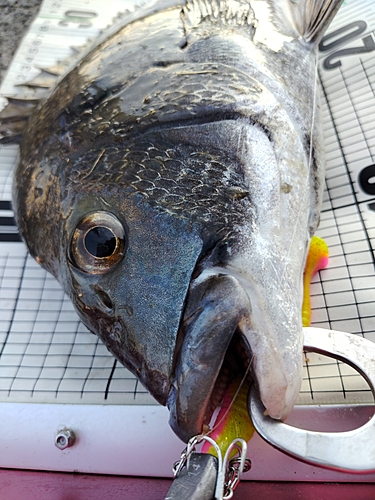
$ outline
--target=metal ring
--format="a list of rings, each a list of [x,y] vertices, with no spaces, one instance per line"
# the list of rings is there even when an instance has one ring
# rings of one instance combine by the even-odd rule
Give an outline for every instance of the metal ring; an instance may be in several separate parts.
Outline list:
[[[375,415],[361,427],[347,432],[319,432],[300,429],[291,426],[264,415],[265,409],[255,388],[253,387],[250,394],[249,403],[249,412],[255,427],[260,436],[277,449],[301,461],[314,465],[343,472],[366,473],[375,472]],[[352,366],[365,378],[375,397],[375,343],[355,335],[336,331],[310,327],[304,329],[305,342],[304,349],[310,352],[317,352],[342,361]]]

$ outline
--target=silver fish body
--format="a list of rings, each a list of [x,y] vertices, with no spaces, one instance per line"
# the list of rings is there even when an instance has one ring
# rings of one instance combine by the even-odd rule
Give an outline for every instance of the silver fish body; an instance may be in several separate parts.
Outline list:
[[[173,430],[185,441],[199,432],[209,420],[224,367],[238,358],[238,346],[245,351],[246,364],[250,360],[264,405],[271,416],[283,420],[292,408],[300,389],[303,337],[301,321],[302,274],[309,241],[318,224],[324,174],[316,116],[316,43],[341,3],[337,0],[294,2],[288,0],[216,1],[191,0],[185,3],[163,2],[124,20],[121,27],[104,36],[94,48],[89,49],[59,82],[49,98],[32,114],[24,134],[14,185],[14,206],[18,225],[32,255],[58,279],[71,298],[83,322],[103,340],[109,350],[140,379],[160,403],[169,405]]]

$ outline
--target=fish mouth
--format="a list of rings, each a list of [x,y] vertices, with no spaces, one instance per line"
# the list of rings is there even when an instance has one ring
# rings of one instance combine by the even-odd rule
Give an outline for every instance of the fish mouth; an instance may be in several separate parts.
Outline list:
[[[247,292],[236,278],[229,275],[212,275],[194,286],[190,290],[180,331],[182,339],[177,347],[174,377],[167,404],[170,411],[170,426],[180,439],[186,443],[191,437],[207,432],[214,411],[221,402],[227,389],[234,378],[246,376],[257,384],[261,399],[269,415],[274,418],[284,420],[290,412],[298,395],[302,378],[302,330],[297,328],[287,335],[284,346],[272,330],[259,332],[255,309],[259,309],[254,298],[254,305]],[[288,349],[288,335],[297,340],[293,342],[293,349]]]
[[[244,292],[234,278],[222,275],[212,277],[195,287],[188,300],[181,329],[183,340],[176,357],[175,377],[167,404],[170,411],[170,425],[179,438],[186,442],[193,436],[202,433],[207,427],[214,411],[221,401],[232,380],[240,373],[244,373],[250,362],[251,353],[250,348],[241,332],[241,323],[247,320],[249,313],[248,302]]]

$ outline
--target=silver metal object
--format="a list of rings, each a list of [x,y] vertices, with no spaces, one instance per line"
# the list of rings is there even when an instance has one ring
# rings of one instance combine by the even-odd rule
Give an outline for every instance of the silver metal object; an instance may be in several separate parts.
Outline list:
[[[229,446],[224,457],[222,470],[224,475],[224,484],[219,484],[220,473],[218,476],[216,490],[216,498],[219,499],[228,500],[232,498],[235,490],[239,483],[241,474],[250,470],[251,466],[251,461],[246,458],[247,450],[247,442],[241,438],[236,438]],[[238,456],[236,456],[231,459],[229,458],[235,448],[237,450]]]
[[[249,403],[249,411],[254,425],[259,435],[277,449],[301,461],[314,465],[344,472],[366,473],[375,472],[375,415],[366,423],[357,429],[345,432],[319,432],[305,430],[293,427],[264,415],[265,409],[255,388],[253,387],[250,394]],[[365,378],[375,397],[375,343],[355,335],[336,331],[309,327],[311,328],[304,328],[305,350],[309,352],[317,352],[342,361],[352,366]]]
[[[218,469],[218,459],[213,455],[206,453],[194,452],[189,457],[185,465],[180,471],[172,483],[164,500],[213,500],[215,491]]]
[[[233,497],[234,492],[239,484],[240,478],[240,473],[248,472],[251,468],[251,462],[249,458],[245,460],[243,468],[241,470],[241,461],[242,463],[241,457],[237,458],[236,457],[229,460],[228,464],[226,485],[223,498],[224,500],[228,500]]]
[[[173,471],[175,478],[178,478],[182,470],[185,466],[189,468],[189,459],[195,455],[202,455],[196,453],[195,449],[198,444],[206,439],[215,449],[217,456],[217,473],[216,484],[214,490],[214,500],[227,500],[231,499],[240,479],[241,474],[250,470],[251,466],[250,460],[246,458],[247,448],[247,442],[240,438],[238,438],[232,441],[223,457],[220,449],[216,442],[208,435],[198,435],[190,439],[179,460],[173,465]],[[171,488],[170,491],[172,496],[167,496],[165,500],[172,499],[176,490],[181,498],[181,491],[187,492],[191,486],[191,477],[185,474],[184,485],[182,480],[175,489]],[[207,467],[203,467],[200,474],[207,472],[204,468],[211,468],[211,465],[207,463]],[[236,450],[238,456],[230,459],[230,455]],[[206,487],[211,490],[211,484]],[[201,494],[207,493],[207,491],[202,491]],[[197,484],[197,478],[193,479]],[[208,471],[210,476],[212,472]]]
[[[75,442],[76,438],[75,433],[71,429],[65,428],[58,432],[55,438],[55,446],[61,450],[63,450],[67,448],[72,446]]]
[[[186,447],[183,451],[179,460],[175,462],[172,468],[173,473],[175,478],[177,476],[188,461],[190,457],[195,451],[198,444],[204,440],[208,441],[214,448],[218,457],[218,466],[220,471],[222,468],[222,458],[220,449],[215,441],[211,437],[204,435],[199,435],[191,438],[188,443]]]

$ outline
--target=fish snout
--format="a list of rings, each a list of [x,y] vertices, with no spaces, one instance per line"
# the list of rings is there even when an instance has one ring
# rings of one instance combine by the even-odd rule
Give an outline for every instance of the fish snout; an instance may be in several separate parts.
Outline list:
[[[237,280],[231,276],[223,275],[214,275],[197,284],[193,284],[188,295],[184,318],[181,328],[181,346],[176,355],[175,375],[167,405],[170,411],[170,425],[179,438],[186,442],[193,436],[201,433],[205,424],[208,424],[216,405],[212,402],[220,398],[217,394],[227,383],[226,376],[220,378],[220,374],[230,346],[233,337],[239,325],[248,317],[250,310],[250,304],[247,296]],[[227,370],[235,369],[232,363]]]

